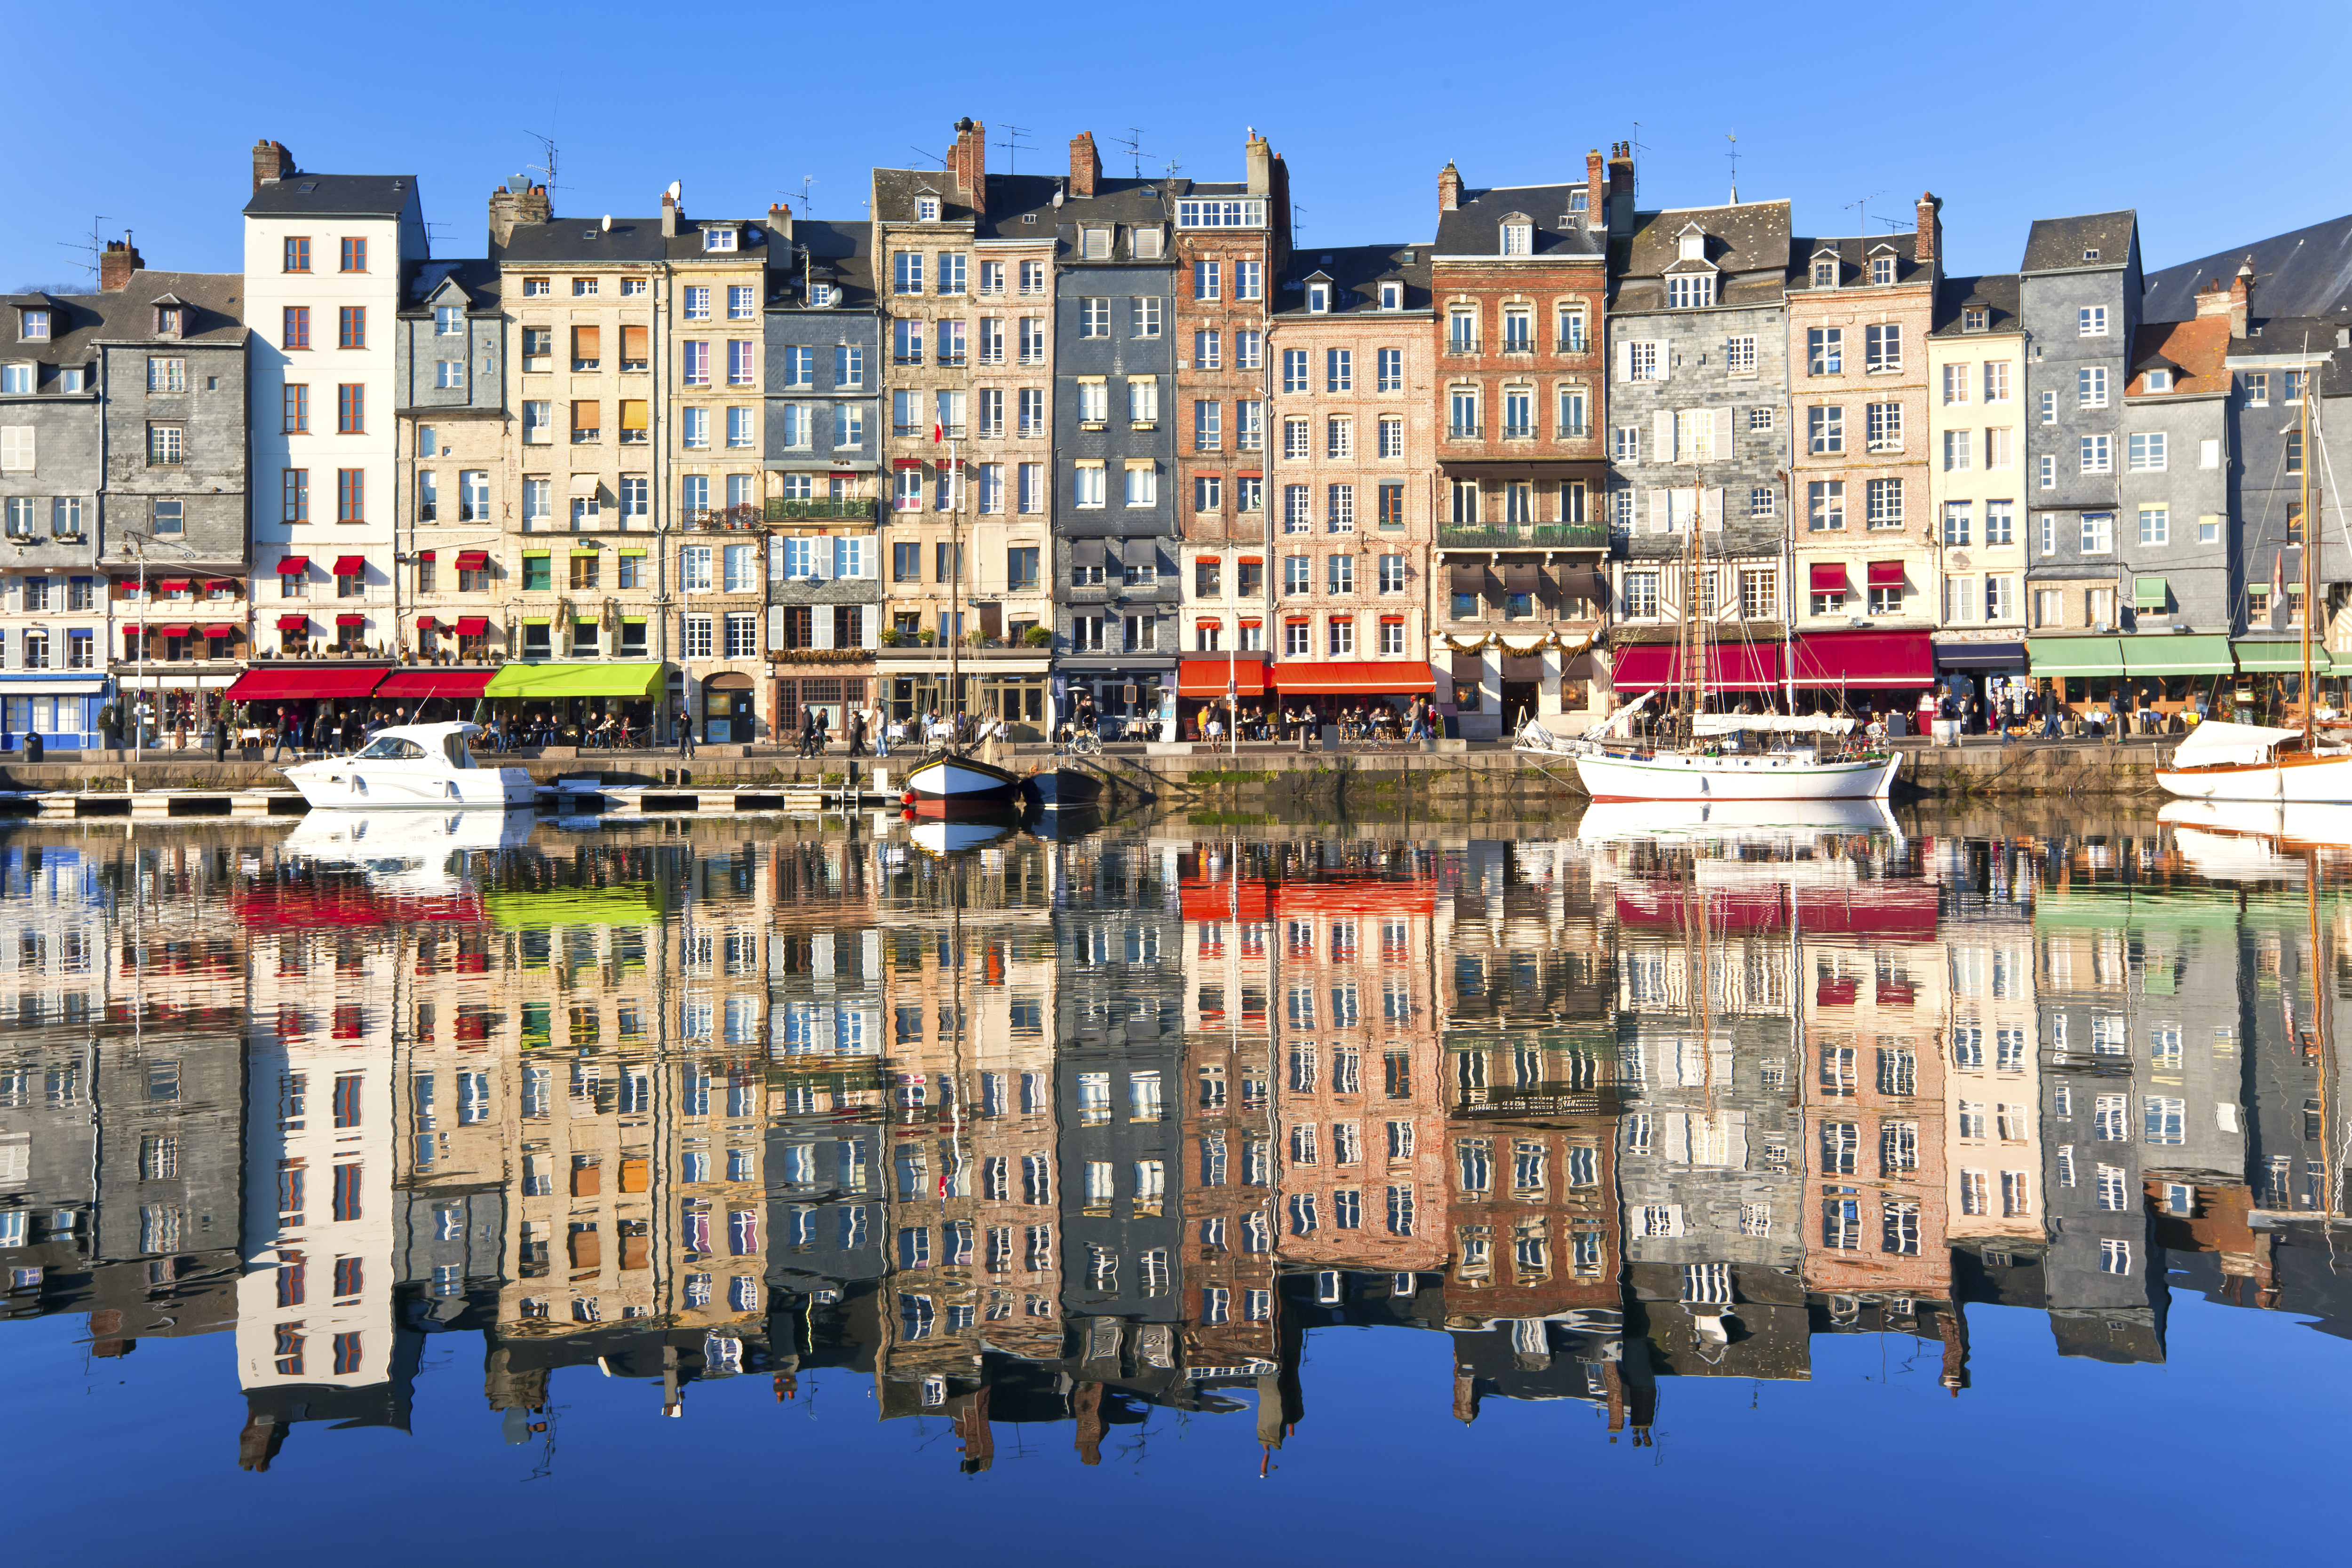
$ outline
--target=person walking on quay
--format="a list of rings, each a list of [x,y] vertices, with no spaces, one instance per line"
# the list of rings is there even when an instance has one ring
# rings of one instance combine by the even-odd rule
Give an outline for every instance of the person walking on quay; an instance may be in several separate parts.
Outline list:
[[[695,740],[690,716],[681,715],[677,722],[677,756],[680,760],[692,759],[695,756]]]
[[[852,709],[847,721],[848,758],[863,758],[868,755],[866,741],[866,722],[865,710]]]
[[[277,720],[274,731],[274,743],[269,761],[274,763],[286,753],[290,737],[291,724],[288,709],[281,705],[277,711]]]

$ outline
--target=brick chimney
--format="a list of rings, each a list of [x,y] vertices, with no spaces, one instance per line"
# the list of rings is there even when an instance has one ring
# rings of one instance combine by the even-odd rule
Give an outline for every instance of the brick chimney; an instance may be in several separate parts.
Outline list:
[[[1605,222],[1607,188],[1605,159],[1598,149],[1588,151],[1586,179],[1587,199],[1586,226],[1591,227],[1600,225]]]
[[[102,292],[120,292],[127,287],[131,276],[143,267],[143,260],[131,242],[130,232],[126,231],[123,240],[107,242],[102,252],[100,274],[100,285]]]
[[[1634,164],[1629,141],[1613,142],[1608,164],[1610,196],[1608,228],[1612,234],[1631,234],[1633,225],[1634,205]]]
[[[1915,242],[1915,260],[1922,265],[1937,266],[1940,255],[1940,200],[1930,192],[1925,192],[1916,203],[1916,233]]]
[[[2254,274],[2251,254],[2249,254],[2233,277],[2230,286],[2229,307],[2231,338],[2242,340],[2247,336],[2252,289]]]
[[[528,183],[520,193],[504,184],[494,190],[488,203],[488,227],[492,246],[502,248],[509,243],[514,228],[525,224],[543,224],[552,221],[551,202],[546,188]]]
[[[793,214],[789,204],[772,204],[768,213],[768,225],[772,240],[789,244],[793,236]]]
[[[264,138],[256,143],[252,152],[253,189],[257,192],[264,185],[289,176],[297,172],[295,162],[284,145]]]
[[[979,215],[985,216],[986,202],[985,142],[984,124],[966,116],[956,122],[954,143],[950,157],[948,171],[956,187],[956,194]]]
[[[1070,171],[1068,193],[1071,197],[1093,197],[1101,174],[1101,162],[1090,131],[1082,131],[1070,141]]]
[[[1252,128],[1248,129],[1245,144],[1246,190],[1255,195],[1267,195],[1271,189],[1273,155],[1269,141]]]
[[[2236,306],[2231,291],[2217,276],[2208,280],[2195,294],[2196,315],[2199,319],[2231,315]]]
[[[666,237],[675,237],[678,233],[682,191],[682,183],[673,181],[665,191],[661,199],[660,213],[661,234]]]
[[[1451,160],[1441,171],[1439,178],[1440,212],[1450,212],[1458,210],[1460,206],[1463,181],[1454,163]]]

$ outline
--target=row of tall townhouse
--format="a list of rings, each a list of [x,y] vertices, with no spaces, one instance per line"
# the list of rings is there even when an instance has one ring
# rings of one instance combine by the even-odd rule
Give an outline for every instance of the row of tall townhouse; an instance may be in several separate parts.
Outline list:
[[[275,141],[255,146],[239,274],[152,271],[128,238],[105,246],[93,294],[8,296],[0,347],[0,483],[15,562],[0,578],[0,744],[99,745],[102,709],[200,728],[231,695],[256,718],[320,721],[353,704],[466,715],[486,695],[530,720],[743,743],[877,706],[899,720],[962,707],[1043,734],[1086,693],[1099,712],[1173,739],[1226,699],[1264,711],[1433,698],[1460,736],[1495,737],[1527,715],[1575,727],[1674,678],[1685,611],[1717,632],[1710,680],[1725,698],[1910,708],[1932,687],[2002,699],[2032,684],[2095,706],[2121,685],[2163,712],[2299,670],[2306,499],[2325,456],[2303,419],[2352,394],[2340,280],[2324,265],[2351,218],[2147,272],[2130,210],[2035,221],[2013,273],[1950,277],[1937,198],[1887,232],[1808,237],[1783,200],[1638,209],[1630,144],[1588,153],[1580,180],[1478,189],[1448,162],[1429,240],[1297,250],[1287,167],[1255,131],[1234,181],[1109,174],[1089,132],[1072,139],[1066,173],[990,173],[983,126],[961,120],[940,169],[875,169],[865,217],[692,215],[673,184],[650,217],[558,216],[546,189],[518,177],[490,193],[481,256],[434,256],[414,177],[309,173]],[[2352,649],[2341,541],[2316,560],[2323,667]]]

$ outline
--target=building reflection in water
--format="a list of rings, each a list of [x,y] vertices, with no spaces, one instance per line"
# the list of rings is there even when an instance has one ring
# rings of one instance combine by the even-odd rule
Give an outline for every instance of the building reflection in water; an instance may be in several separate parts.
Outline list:
[[[871,1378],[880,1416],[950,1421],[962,1469],[990,1469],[1003,1427],[1053,1428],[1090,1465],[1158,1408],[1234,1416],[1271,1452],[1305,1429],[1310,1333],[1365,1325],[1448,1335],[1453,1385],[1423,1391],[1470,1422],[1489,1399],[1582,1402],[1615,1440],[1645,1441],[1671,1378],[1806,1379],[1815,1335],[1883,1333],[1934,1342],[1946,1389],[1968,1387],[1970,1308],[2041,1312],[2060,1355],[2160,1362],[2172,1291],[2352,1330],[2329,1233],[2343,1212],[2344,1082],[2334,1027],[2347,925],[2336,852],[2189,825],[2060,839],[1912,838],[1843,825],[1658,832],[1637,838],[1143,829],[938,854],[872,824],[637,824],[583,836],[453,821],[336,836],[240,825],[124,836],[26,826],[4,849],[7,1041],[0,1066],[0,1261],[8,1316],[84,1315],[90,1354],[120,1359],[149,1338],[232,1333],[246,1408],[240,1462],[262,1470],[301,1425],[408,1427],[416,1371],[436,1335],[483,1357],[485,1402],[513,1444],[548,1441],[557,1375],[639,1380],[668,1415],[687,1413],[691,1385],[757,1376],[786,1401],[820,1371]]]

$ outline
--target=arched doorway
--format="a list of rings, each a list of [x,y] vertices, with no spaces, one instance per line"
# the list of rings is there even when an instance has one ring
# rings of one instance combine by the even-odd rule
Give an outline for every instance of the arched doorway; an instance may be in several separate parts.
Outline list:
[[[703,740],[714,744],[749,743],[753,737],[753,681],[748,674],[727,672],[707,677],[702,684]]]

